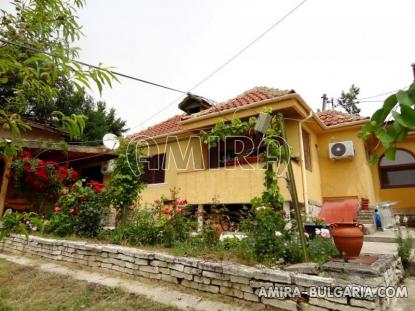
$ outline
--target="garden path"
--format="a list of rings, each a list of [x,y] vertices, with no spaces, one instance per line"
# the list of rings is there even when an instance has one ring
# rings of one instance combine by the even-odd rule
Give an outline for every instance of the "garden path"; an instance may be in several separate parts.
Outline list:
[[[251,310],[249,307],[237,304],[235,301],[231,303],[213,300],[193,293],[185,293],[166,286],[163,286],[156,282],[142,282],[136,279],[130,279],[122,278],[113,274],[76,269],[71,266],[53,263],[43,260],[20,256],[15,256],[1,253],[0,258],[7,260],[16,264],[27,266],[49,273],[54,273],[67,276],[79,280],[97,284],[109,287],[117,287],[131,293],[143,296],[159,303],[177,307],[184,310],[225,311],[244,311]]]

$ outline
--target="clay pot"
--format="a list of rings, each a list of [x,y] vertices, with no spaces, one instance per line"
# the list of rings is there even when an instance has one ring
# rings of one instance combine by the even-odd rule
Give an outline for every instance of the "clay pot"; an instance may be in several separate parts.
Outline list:
[[[212,224],[212,227],[217,237],[217,238],[221,238],[220,237],[223,231],[221,224],[217,223],[213,223],[215,224]]]
[[[342,223],[335,223],[330,225],[330,229],[336,246],[340,253],[348,258],[360,256],[359,255],[363,245],[363,239],[364,229],[362,224],[356,223],[349,223],[346,222]]]

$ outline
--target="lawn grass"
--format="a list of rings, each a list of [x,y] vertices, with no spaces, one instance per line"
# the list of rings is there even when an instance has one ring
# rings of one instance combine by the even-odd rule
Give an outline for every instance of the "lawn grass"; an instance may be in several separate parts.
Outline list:
[[[67,277],[41,271],[34,268],[17,265],[4,260],[0,259],[0,311],[29,310],[97,310],[101,311],[110,310],[140,310],[171,311],[180,309],[159,304],[143,297],[128,293],[118,288],[111,288],[81,281],[73,280]]]

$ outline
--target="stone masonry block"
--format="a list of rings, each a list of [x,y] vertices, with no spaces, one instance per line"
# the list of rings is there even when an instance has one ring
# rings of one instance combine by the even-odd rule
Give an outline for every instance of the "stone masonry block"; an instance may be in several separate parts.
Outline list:
[[[202,274],[204,276],[210,278],[221,280],[230,280],[230,276],[225,274],[214,272],[207,271],[203,271]]]
[[[174,277],[180,278],[182,279],[191,280],[193,279],[193,275],[189,274],[188,274],[174,270],[171,270],[171,271],[170,275]]]

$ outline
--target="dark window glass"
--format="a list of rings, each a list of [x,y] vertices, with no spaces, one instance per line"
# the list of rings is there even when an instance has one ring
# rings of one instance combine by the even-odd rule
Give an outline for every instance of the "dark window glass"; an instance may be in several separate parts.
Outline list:
[[[310,135],[309,133],[303,130],[302,133],[303,142],[304,160],[305,164],[305,168],[310,171],[312,170],[311,158]]]
[[[144,172],[141,177],[142,182],[147,184],[151,184],[164,183],[165,181],[165,154],[160,154],[149,157],[148,157],[146,162],[144,162]]]
[[[415,187],[415,158],[410,152],[400,149],[399,148],[396,152],[395,160],[390,160],[382,156],[379,162],[379,170],[381,185],[382,188]]]

